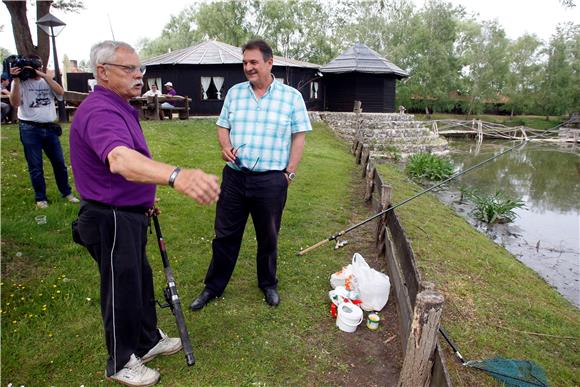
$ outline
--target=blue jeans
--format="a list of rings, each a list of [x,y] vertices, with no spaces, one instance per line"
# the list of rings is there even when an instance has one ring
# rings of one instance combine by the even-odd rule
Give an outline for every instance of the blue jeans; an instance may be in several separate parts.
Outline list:
[[[46,186],[44,177],[42,153],[44,151],[52,165],[57,185],[63,197],[71,194],[71,188],[68,182],[68,174],[61,145],[58,136],[51,130],[45,127],[28,124],[20,121],[20,138],[24,148],[25,157],[27,162],[30,177],[35,194],[35,201],[47,201]]]

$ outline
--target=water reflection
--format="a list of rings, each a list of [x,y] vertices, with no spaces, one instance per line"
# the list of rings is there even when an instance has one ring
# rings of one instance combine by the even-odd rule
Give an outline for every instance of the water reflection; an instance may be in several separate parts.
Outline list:
[[[527,145],[506,154],[480,168],[458,178],[453,184],[455,191],[461,187],[474,188],[490,194],[500,190],[516,198],[521,198],[525,203],[525,209],[514,210],[518,215],[514,223],[506,226],[496,226],[485,230],[492,238],[503,245],[524,263],[534,269],[573,303],[580,308],[580,148],[560,148],[553,144],[528,143]],[[507,141],[493,141],[485,140],[479,150],[475,140],[451,140],[450,145],[450,156],[457,170],[463,170],[505,150],[515,144]],[[459,212],[467,213],[466,209],[459,206],[456,196],[447,191],[440,194],[441,198],[455,207]],[[481,228],[472,218],[470,221]]]

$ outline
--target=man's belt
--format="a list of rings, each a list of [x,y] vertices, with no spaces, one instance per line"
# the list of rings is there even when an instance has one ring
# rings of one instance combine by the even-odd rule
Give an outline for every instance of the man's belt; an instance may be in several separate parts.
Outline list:
[[[146,214],[150,208],[143,206],[116,206],[92,200],[82,199],[81,201],[81,205],[86,204],[101,208],[108,209],[113,209],[119,211],[135,213],[142,214]]]

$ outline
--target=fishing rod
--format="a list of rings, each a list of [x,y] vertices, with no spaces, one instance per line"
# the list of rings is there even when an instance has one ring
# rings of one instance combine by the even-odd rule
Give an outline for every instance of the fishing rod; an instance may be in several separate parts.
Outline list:
[[[359,227],[364,225],[373,220],[429,192],[445,184],[450,181],[475,169],[480,167],[485,164],[496,159],[501,156],[513,150],[526,144],[529,140],[529,138],[524,140],[520,143],[505,150],[462,171],[457,172],[450,177],[441,182],[426,189],[408,198],[403,201],[380,212],[356,224],[351,226],[344,230],[332,235],[325,239],[320,241],[319,242],[296,253],[297,256],[301,256],[321,246],[330,241],[335,240],[347,233],[354,230]]]

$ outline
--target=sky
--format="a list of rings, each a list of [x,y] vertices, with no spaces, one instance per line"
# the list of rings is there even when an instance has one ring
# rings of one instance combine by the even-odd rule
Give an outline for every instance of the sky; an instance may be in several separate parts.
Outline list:
[[[187,6],[194,3],[194,0],[168,0],[164,1],[152,0],[129,1],[119,0],[84,0],[85,9],[79,13],[64,13],[53,8],[52,13],[67,24],[63,31],[56,37],[57,53],[61,61],[65,53],[71,60],[88,60],[90,48],[93,44],[103,40],[115,38],[135,46],[143,38],[153,39],[159,36],[164,26],[169,22],[171,15],[176,15]],[[478,20],[497,20],[504,29],[510,39],[515,39],[525,33],[533,33],[546,42],[554,32],[557,24],[564,21],[580,21],[580,0],[575,1],[578,5],[572,9],[564,8],[558,0],[447,0],[454,4],[463,5],[468,13],[477,15]],[[16,53],[9,13],[3,3],[0,7],[0,23],[3,27],[0,33],[0,47],[4,47],[12,53]],[[33,26],[36,21],[34,7],[28,6],[29,25]],[[413,0],[418,6],[422,6],[424,0]],[[33,31],[33,41],[36,35]]]

